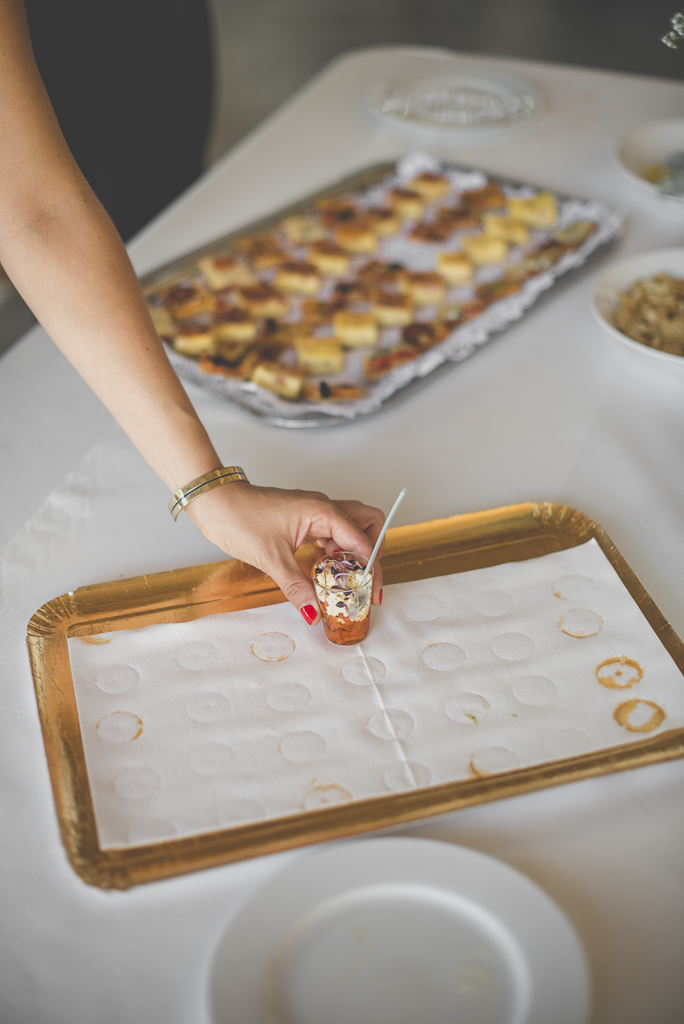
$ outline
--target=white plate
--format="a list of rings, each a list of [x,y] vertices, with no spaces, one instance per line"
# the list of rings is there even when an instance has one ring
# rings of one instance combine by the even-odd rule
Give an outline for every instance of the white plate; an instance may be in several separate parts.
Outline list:
[[[662,272],[684,279],[684,247],[672,247],[643,253],[628,257],[609,266],[596,282],[591,301],[592,313],[600,325],[611,335],[645,357],[652,357],[678,370],[684,371],[684,357],[662,352],[640,343],[628,337],[612,324],[612,320],[619,293],[625,291],[637,280],[651,277],[656,274]]]
[[[525,80],[509,75],[474,69],[467,72],[459,71],[457,64],[452,72],[426,77],[383,80],[375,83],[366,96],[366,106],[374,115],[396,127],[457,135],[462,139],[493,135],[526,126],[543,111],[544,103],[541,93]]]
[[[522,874],[483,854],[449,844],[416,838],[383,838],[331,845],[298,858],[261,888],[234,918],[215,955],[211,980],[213,1024],[522,1024],[583,1024],[587,1017],[589,1001],[588,975],[581,947],[569,923],[550,898]]]
[[[671,118],[644,124],[635,129],[620,140],[616,146],[615,155],[619,169],[633,182],[661,200],[684,209],[684,197],[662,195],[657,186],[643,177],[644,168],[650,165],[663,164],[673,153],[684,151],[684,118]]]

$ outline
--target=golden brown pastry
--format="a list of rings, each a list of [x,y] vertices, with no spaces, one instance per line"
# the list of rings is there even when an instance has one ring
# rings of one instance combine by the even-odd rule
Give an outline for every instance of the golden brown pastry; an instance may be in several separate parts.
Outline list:
[[[451,330],[456,326],[466,322],[476,317],[482,313],[486,305],[484,301],[478,298],[474,300],[470,300],[445,307],[440,310],[440,316],[444,324]]]
[[[573,248],[578,248],[595,231],[597,226],[594,222],[588,221],[575,221],[568,225],[560,231],[553,235],[553,239],[556,243]]]
[[[255,269],[267,269],[287,260],[288,256],[273,235],[266,234],[260,236],[244,238],[237,242],[237,246],[243,253]]]
[[[410,240],[428,244],[439,244],[445,242],[451,233],[451,229],[447,225],[436,220],[417,223],[412,229],[409,234]]]
[[[547,242],[536,251],[526,256],[520,261],[512,265],[506,272],[506,278],[521,281],[547,271],[553,267],[564,254],[568,251],[568,247],[554,242]]]
[[[469,230],[480,226],[480,215],[477,213],[471,213],[461,208],[451,207],[443,207],[437,211],[437,215],[434,223],[451,234],[459,230]]]
[[[407,294],[413,303],[418,306],[436,305],[442,302],[446,290],[444,278],[440,274],[433,272],[405,272],[399,283],[400,289]]]
[[[364,375],[369,382],[376,382],[398,367],[417,358],[419,353],[416,349],[403,343],[389,349],[385,349],[367,356],[364,361]]]
[[[301,371],[288,368],[275,363],[263,362],[258,362],[252,371],[251,378],[252,382],[273,392],[286,399],[295,400],[300,396],[304,380],[304,376]]]
[[[337,244],[327,241],[319,241],[312,245],[308,252],[308,259],[323,276],[334,277],[343,276],[349,272],[350,258],[347,252]]]
[[[295,245],[309,244],[325,238],[326,232],[321,222],[314,217],[305,215],[292,215],[284,220],[280,226],[291,243]]]
[[[226,343],[218,346],[218,352],[202,356],[200,360],[200,368],[207,373],[215,373],[234,380],[245,380],[249,379],[259,358],[255,350],[236,343]]]
[[[401,219],[396,210],[389,207],[371,207],[366,212],[369,224],[376,234],[380,237],[389,237],[395,235],[399,230],[401,226]]]
[[[468,212],[473,213],[477,213],[487,210],[503,208],[506,204],[506,198],[502,189],[496,184],[490,183],[482,188],[464,192],[461,197],[463,205]]]
[[[449,191],[450,185],[449,179],[443,175],[432,172],[423,172],[410,182],[409,188],[418,193],[428,202],[433,201],[442,197]]]
[[[461,243],[466,254],[475,265],[487,265],[499,263],[506,259],[509,245],[502,239],[482,234],[483,235],[466,236],[462,238]]]
[[[372,260],[359,269],[357,275],[358,281],[366,285],[388,286],[396,285],[404,272],[402,263],[388,263],[377,260]]]
[[[436,260],[436,269],[451,286],[460,286],[470,282],[473,275],[473,267],[471,262],[463,252],[455,252],[450,251],[438,253]]]
[[[425,351],[435,346],[445,339],[451,329],[445,322],[422,322],[410,324],[402,330],[402,343],[420,351]]]
[[[348,401],[357,400],[365,396],[362,388],[356,385],[348,384],[330,384],[324,380],[319,382],[304,384],[303,397],[310,402],[330,401]]]
[[[325,198],[318,201],[317,206],[321,219],[326,226],[333,227],[341,223],[345,223],[353,221],[359,215],[359,209],[355,204],[347,199],[337,198]]]
[[[177,326],[176,333],[172,343],[174,349],[181,354],[196,357],[212,351],[214,344],[214,335],[211,325],[189,321],[184,321]]]
[[[184,282],[173,286],[166,290],[163,297],[166,306],[176,320],[189,319],[207,313],[213,313],[216,303],[215,297],[202,285],[194,282]]]
[[[332,298],[332,301],[345,307],[353,303],[364,303],[370,300],[374,290],[372,285],[362,280],[355,280],[338,282],[335,286]]]
[[[372,311],[379,325],[383,327],[402,327],[410,324],[413,318],[412,304],[408,296],[403,294],[380,292],[375,299]]]
[[[363,254],[373,252],[377,247],[377,237],[369,222],[365,219],[357,218],[351,222],[338,225],[333,231],[335,241],[346,251],[356,254]]]
[[[328,324],[332,322],[333,315],[344,307],[343,302],[334,302],[305,299],[302,304],[301,311],[303,324],[311,328]]]
[[[357,348],[370,347],[376,345],[378,340],[378,328],[374,315],[369,313],[346,311],[340,311],[333,316],[333,328],[335,336],[345,348]]]
[[[239,342],[246,343],[255,340],[257,333],[257,325],[250,315],[247,309],[241,307],[221,308],[216,315],[214,323],[214,332],[217,340],[223,342]]]
[[[256,278],[251,268],[236,256],[226,255],[204,257],[198,261],[198,265],[211,291],[219,291],[238,286],[247,285],[255,282]]]
[[[518,218],[492,213],[485,213],[482,217],[482,223],[485,234],[502,239],[507,242],[518,245],[525,245],[529,240],[530,235],[529,228],[526,223]]]
[[[558,217],[558,210],[556,198],[550,192],[541,192],[528,199],[510,198],[507,205],[510,216],[519,219],[532,226],[541,228],[553,226],[556,222]]]
[[[165,340],[169,340],[173,338],[176,332],[175,324],[172,316],[168,309],[155,305],[149,305],[148,307],[153,324],[158,335]]]
[[[289,306],[286,298],[271,285],[264,283],[248,286],[239,290],[237,298],[238,303],[249,311],[252,316],[258,319],[267,318],[278,319],[284,316],[288,311]]]
[[[480,285],[476,290],[477,297],[487,304],[490,304],[517,292],[520,291],[522,284],[518,281],[508,278],[502,279]]]
[[[424,201],[421,195],[417,192],[411,189],[403,188],[397,188],[390,191],[387,201],[389,206],[391,206],[399,215],[403,220],[417,220],[422,216],[424,208]]]
[[[274,284],[277,289],[287,294],[313,296],[320,290],[321,280],[315,266],[307,262],[297,262],[293,261],[281,264],[276,273]]]
[[[303,372],[310,375],[334,375],[341,372],[344,366],[344,358],[339,339],[328,337],[304,336],[295,341],[295,349],[298,368]]]

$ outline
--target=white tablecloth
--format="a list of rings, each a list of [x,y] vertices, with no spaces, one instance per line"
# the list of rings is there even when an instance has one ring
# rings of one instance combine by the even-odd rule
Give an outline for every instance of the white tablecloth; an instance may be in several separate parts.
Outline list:
[[[38,327],[0,361],[0,468],[6,491],[0,523],[0,784],[1,816],[0,1019],[6,1024],[209,1023],[205,986],[213,949],[241,901],[294,853],[251,861],[118,894],[89,889],[71,872],[60,845],[24,643],[26,622],[43,602],[78,585],[216,559],[217,554],[183,516],[175,526],[165,510],[166,491]],[[409,486],[400,521],[409,522],[531,499],[559,501],[583,510],[602,524],[680,635],[684,632],[684,471],[684,381],[607,337],[590,317],[587,299],[596,268],[564,286],[523,321],[407,401],[363,423],[319,431],[280,431],[194,388],[190,392],[226,463],[241,462],[254,482],[320,488],[336,496],[355,495],[387,509],[401,486]],[[223,160],[131,244],[131,256],[141,272],[357,168],[421,147],[437,155],[626,207],[629,227],[616,255],[682,242],[684,215],[640,192],[616,172],[611,153],[615,139],[641,121],[681,114],[684,86],[668,81],[464,55],[463,63],[523,73],[546,93],[549,105],[541,120],[524,131],[466,147],[385,127],[365,113],[360,100],[370,83],[419,61],[419,50],[387,49],[357,52],[335,62]],[[684,949],[683,831],[681,810],[684,764],[671,763],[471,809],[406,831],[468,845],[501,858],[529,875],[557,900],[577,929],[591,962],[595,991],[594,1024],[678,1024],[684,1014],[681,962]],[[131,500],[107,503],[123,491]]]

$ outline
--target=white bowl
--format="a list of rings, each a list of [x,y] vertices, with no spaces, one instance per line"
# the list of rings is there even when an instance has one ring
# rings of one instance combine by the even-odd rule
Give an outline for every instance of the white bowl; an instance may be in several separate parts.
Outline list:
[[[628,257],[609,266],[596,282],[591,301],[592,312],[597,321],[609,334],[644,356],[653,358],[669,364],[673,368],[684,370],[684,357],[666,353],[635,341],[621,332],[612,322],[618,299],[618,294],[625,291],[638,280],[652,277],[659,272],[684,279],[684,247],[674,247],[646,252]]]
[[[618,167],[631,181],[660,199],[677,205],[684,209],[684,196],[667,196],[660,192],[657,186],[643,176],[644,168],[650,165],[664,164],[674,153],[684,151],[684,118],[672,118],[647,123],[638,127],[624,137],[617,143],[615,154]]]

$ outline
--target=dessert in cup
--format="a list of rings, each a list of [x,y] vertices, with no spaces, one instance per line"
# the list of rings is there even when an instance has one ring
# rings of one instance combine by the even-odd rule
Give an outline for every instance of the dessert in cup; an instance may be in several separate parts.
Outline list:
[[[372,566],[362,584],[368,560],[353,553],[341,551],[321,558],[312,568],[312,576],[326,636],[331,642],[341,645],[353,645],[362,641],[368,633],[370,622],[371,596],[373,577]]]

